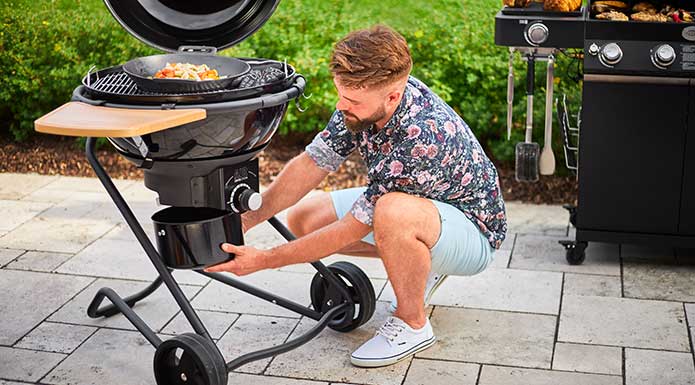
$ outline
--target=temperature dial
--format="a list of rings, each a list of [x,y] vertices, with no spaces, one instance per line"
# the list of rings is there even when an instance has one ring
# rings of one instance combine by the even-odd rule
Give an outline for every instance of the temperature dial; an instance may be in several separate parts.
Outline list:
[[[525,33],[525,37],[528,43],[533,46],[538,46],[542,44],[547,41],[549,35],[549,31],[547,27],[543,23],[539,22],[534,22],[536,23],[530,24]]]
[[[229,205],[232,210],[237,213],[242,213],[248,211],[257,211],[262,205],[262,198],[261,194],[255,191],[249,186],[243,183],[236,186],[231,192],[230,197]]]
[[[652,60],[655,65],[660,68],[665,68],[673,64],[676,59],[676,53],[673,47],[667,44],[663,44],[655,48],[652,52]]]
[[[599,53],[599,59],[604,66],[611,67],[619,63],[623,57],[623,53],[621,49],[618,44],[614,43],[609,43],[602,47]]]

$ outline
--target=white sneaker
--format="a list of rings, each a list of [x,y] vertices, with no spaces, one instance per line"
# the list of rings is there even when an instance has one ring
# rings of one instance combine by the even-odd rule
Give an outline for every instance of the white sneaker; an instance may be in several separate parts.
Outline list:
[[[426,283],[424,303],[426,308],[435,292],[441,285],[446,279],[449,276],[445,274],[439,274],[434,272],[430,272],[428,279]],[[396,312],[397,305],[397,299],[393,299],[388,310],[392,313]]]
[[[426,320],[425,326],[418,330],[414,330],[402,320],[393,316],[388,318],[385,324],[376,332],[375,336],[366,342],[351,354],[351,361],[353,365],[361,367],[376,367],[390,365],[395,363],[427,348],[433,345],[436,339],[433,332],[429,319]]]

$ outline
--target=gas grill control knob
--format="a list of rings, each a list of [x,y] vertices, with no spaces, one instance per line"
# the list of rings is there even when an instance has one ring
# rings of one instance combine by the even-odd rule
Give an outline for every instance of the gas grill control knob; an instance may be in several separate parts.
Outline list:
[[[248,185],[244,183],[242,183],[235,186],[231,192],[230,196],[229,207],[236,213],[242,213],[248,211],[254,211],[260,209],[262,202],[262,196]]]
[[[549,34],[549,30],[542,22],[537,22],[530,25],[526,30],[525,37],[528,43],[534,46],[538,46],[542,44],[547,41]]]
[[[652,57],[655,65],[662,68],[670,66],[676,59],[676,55],[675,51],[673,47],[667,44],[664,44],[657,47],[653,52]]]
[[[255,211],[261,208],[262,204],[262,198],[261,194],[251,189],[243,190],[239,197],[241,207],[246,210],[251,211]]]
[[[599,54],[599,58],[602,64],[609,67],[619,63],[623,57],[623,53],[621,49],[618,44],[614,43],[609,43],[603,46]]]

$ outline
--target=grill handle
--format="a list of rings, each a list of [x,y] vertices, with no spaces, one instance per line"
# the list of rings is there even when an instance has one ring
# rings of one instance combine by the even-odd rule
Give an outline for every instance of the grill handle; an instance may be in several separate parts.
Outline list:
[[[213,55],[217,53],[217,48],[209,46],[179,46],[177,51],[181,53],[200,54],[209,55]]]

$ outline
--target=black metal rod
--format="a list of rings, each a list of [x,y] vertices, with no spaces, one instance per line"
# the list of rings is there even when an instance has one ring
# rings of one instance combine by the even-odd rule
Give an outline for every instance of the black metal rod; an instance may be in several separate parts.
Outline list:
[[[311,262],[311,264],[319,273],[323,277],[333,286],[336,287],[344,298],[353,298],[349,292],[345,283],[339,278],[320,261]],[[288,242],[296,239],[296,238],[287,227],[274,216],[267,220]]]
[[[130,307],[113,289],[106,287],[102,287],[97,293],[88,307],[87,313],[92,318],[99,318],[98,309],[104,298],[108,298],[117,309],[135,326],[137,330],[141,332],[146,339],[156,348],[162,343],[161,339],[154,332]]]
[[[134,294],[123,299],[124,303],[131,308],[139,301],[143,299],[153,293],[163,282],[161,277],[157,277],[153,282],[141,291]],[[91,318],[103,317],[107,318],[117,314],[121,312],[119,308],[113,304],[109,304],[100,309],[96,309],[93,317],[90,313]]]
[[[86,143],[86,154],[89,162],[96,174],[121,213],[156,269],[165,284],[170,291],[174,298],[196,333],[212,341],[212,339],[181,289],[173,278],[169,270],[162,261],[158,253],[136,218],[108,175],[100,164],[95,154],[95,138],[88,137]]]
[[[312,309],[269,292],[248,284],[237,279],[218,273],[208,273],[201,270],[195,270],[199,273],[242,291],[270,302],[289,310],[300,314],[315,320],[319,320],[323,315],[323,314]]]
[[[247,363],[270,357],[287,352],[300,346],[311,340],[320,333],[333,318],[347,307],[353,305],[348,303],[344,303],[326,312],[314,327],[302,335],[281,345],[245,354],[227,363],[227,370],[231,371]]]

